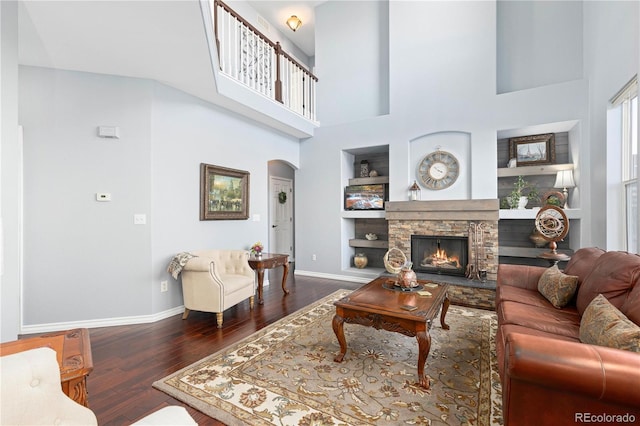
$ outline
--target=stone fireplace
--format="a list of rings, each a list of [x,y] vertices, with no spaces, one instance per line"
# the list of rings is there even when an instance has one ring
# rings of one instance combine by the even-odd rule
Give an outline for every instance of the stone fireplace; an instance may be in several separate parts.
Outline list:
[[[415,272],[435,273],[437,274],[457,276],[465,276],[467,269],[468,261],[469,237],[429,235],[411,235],[411,236],[411,259],[413,266]]]
[[[386,210],[385,215],[388,225],[389,248],[396,248],[401,250],[408,259],[414,259],[412,252],[412,236],[425,236],[449,238],[454,237],[466,240],[470,235],[470,229],[481,225],[483,232],[482,247],[478,247],[474,244],[469,244],[468,256],[468,263],[477,263],[476,267],[480,270],[486,270],[488,281],[496,281],[499,258],[498,249],[498,233],[499,203],[497,199],[489,200],[414,201],[386,203]],[[414,260],[414,270],[416,265]]]

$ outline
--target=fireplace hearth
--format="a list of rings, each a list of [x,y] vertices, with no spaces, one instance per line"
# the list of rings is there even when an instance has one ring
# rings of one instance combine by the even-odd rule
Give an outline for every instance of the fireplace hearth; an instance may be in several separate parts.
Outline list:
[[[467,237],[447,236],[419,235],[411,235],[411,259],[414,271],[419,272],[431,273],[456,276],[465,276],[468,260],[468,251],[469,245]]]

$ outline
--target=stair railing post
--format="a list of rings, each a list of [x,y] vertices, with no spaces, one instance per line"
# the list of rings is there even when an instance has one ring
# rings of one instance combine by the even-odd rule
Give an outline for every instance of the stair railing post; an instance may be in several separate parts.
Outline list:
[[[222,66],[220,58],[220,43],[218,31],[218,7],[220,7],[219,2],[219,0],[215,0],[214,3],[214,34],[216,46],[216,50],[218,57],[218,63],[220,68],[222,69]]]
[[[282,87],[281,72],[281,68],[282,48],[279,42],[276,42],[276,48],[275,46],[276,56],[276,70],[275,93],[275,100],[283,104],[282,95]]]

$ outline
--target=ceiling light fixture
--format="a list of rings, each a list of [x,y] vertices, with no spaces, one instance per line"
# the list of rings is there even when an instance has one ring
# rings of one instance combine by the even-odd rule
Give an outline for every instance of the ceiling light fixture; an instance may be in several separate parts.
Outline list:
[[[292,15],[289,19],[287,19],[286,23],[291,30],[295,32],[298,28],[299,29],[302,24],[302,22],[296,15]]]

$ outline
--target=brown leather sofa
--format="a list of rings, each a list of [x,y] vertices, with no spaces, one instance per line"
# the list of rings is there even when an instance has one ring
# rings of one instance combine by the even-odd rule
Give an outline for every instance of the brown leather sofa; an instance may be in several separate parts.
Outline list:
[[[623,252],[606,252],[597,248],[585,248],[577,251],[570,260],[563,272],[578,277],[578,288],[572,301],[564,308],[555,308],[538,290],[538,279],[547,268],[532,266],[500,264],[498,273],[496,297],[498,324],[496,348],[503,395],[504,425],[572,425],[600,420],[599,424],[635,424],[640,421],[640,353],[583,343],[579,340],[581,316],[586,307],[598,294],[602,294],[635,324],[640,324],[640,256]]]

